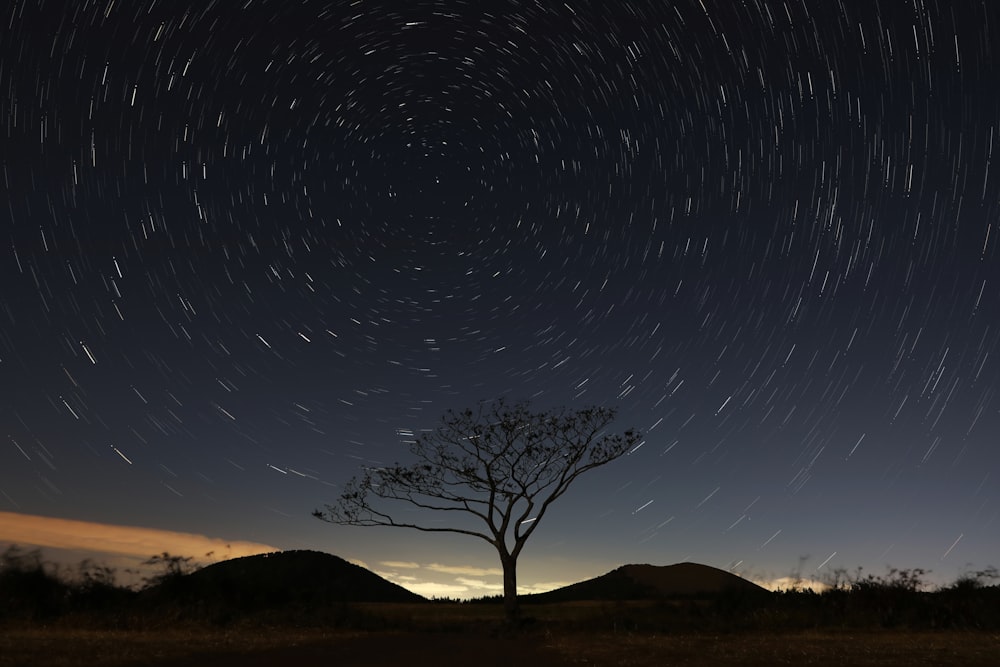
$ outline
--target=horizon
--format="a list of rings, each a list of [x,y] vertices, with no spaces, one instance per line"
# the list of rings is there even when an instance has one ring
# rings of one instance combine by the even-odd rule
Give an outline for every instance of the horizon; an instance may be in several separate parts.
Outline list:
[[[0,552],[15,546],[23,552],[39,551],[43,561],[65,569],[79,564],[86,560],[113,567],[120,577],[119,583],[128,587],[141,584],[143,578],[156,572],[156,566],[144,566],[143,561],[161,553],[190,558],[192,568],[199,569],[212,564],[245,557],[292,551],[312,551],[332,555],[364,568],[384,579],[426,598],[450,598],[466,600],[502,594],[502,571],[498,566],[486,567],[465,564],[421,563],[413,561],[385,559],[371,561],[319,549],[285,549],[219,538],[125,526],[99,526],[87,523],[32,516],[23,518],[35,526],[35,533],[45,538],[25,543],[16,543],[6,538],[20,516],[0,511]],[[666,563],[631,561],[605,565],[601,571],[580,570],[577,577],[555,581],[519,582],[519,596],[545,592],[591,579],[630,565],[651,565],[659,567],[689,563],[704,565],[733,574],[770,590],[811,589],[819,592],[829,587],[834,570],[838,569],[850,576],[859,574],[858,567],[845,564],[830,565],[823,571],[805,569],[807,559],[800,559],[794,567],[782,574],[765,575],[751,570],[729,569],[689,559]],[[950,585],[975,568],[964,568],[950,578],[938,576],[931,570],[927,570],[922,578],[929,590]],[[95,527],[119,539],[104,537],[107,543],[104,548],[92,537]],[[882,571],[861,570],[861,576],[886,574],[892,565],[888,563]],[[62,540],[54,527],[63,528]],[[920,564],[912,565],[901,569],[921,568]]]
[[[148,565],[143,562],[153,556],[164,554],[190,559],[188,564],[192,572],[216,564],[244,558],[302,551],[330,555],[362,568],[386,581],[400,586],[429,600],[446,598],[466,601],[490,597],[502,597],[501,569],[497,568],[479,568],[470,566],[404,561],[379,561],[373,566],[364,561],[317,550],[277,550],[218,557],[213,554],[196,555],[165,550],[145,557],[116,554],[108,552],[0,542],[0,553],[15,549],[18,557],[38,552],[43,566],[55,566],[55,573],[71,576],[72,568],[85,563],[111,567],[115,574],[115,584],[130,589],[141,588],[148,576],[158,573],[157,565]],[[820,592],[830,587],[829,583],[819,579],[790,575],[768,579],[754,579],[742,573],[705,565],[722,572],[727,572],[758,585],[772,592],[809,589]],[[566,581],[519,585],[518,595],[523,596],[547,592],[600,577],[623,567],[636,566],[668,567],[687,564],[706,565],[692,561],[680,561],[675,563],[654,564],[650,563],[622,563],[602,572],[585,575],[580,579]],[[398,570],[453,575],[456,583],[427,581],[418,581],[416,577],[399,574]],[[497,578],[496,583],[489,583],[481,579],[472,581],[468,576]],[[933,589],[935,585],[925,580],[928,588]]]
[[[832,568],[926,568],[942,583],[1000,562],[1000,176],[991,161],[1000,142],[998,60],[989,28],[1000,24],[1000,3],[677,0],[580,4],[501,0],[488,13],[475,3],[425,1],[203,3],[14,3],[0,40],[0,228],[0,511],[9,517],[1,541],[109,548],[118,559],[154,543],[189,549],[312,549],[363,561],[412,586],[455,592],[487,590],[498,584],[496,555],[483,540],[324,524],[311,516],[367,468],[413,461],[408,446],[446,413],[495,399],[530,400],[533,408],[615,407],[614,432],[637,427],[644,438],[628,455],[583,476],[549,509],[519,561],[519,579],[526,588],[552,585],[627,563],[693,561],[774,580],[795,571],[817,578]]]

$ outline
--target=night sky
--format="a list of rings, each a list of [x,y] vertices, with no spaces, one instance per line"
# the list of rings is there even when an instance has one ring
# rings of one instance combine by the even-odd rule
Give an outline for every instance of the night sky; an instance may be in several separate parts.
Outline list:
[[[995,47],[1000,11],[992,0],[362,1],[216,0],[203,2],[7,0],[0,16],[0,508],[10,519],[0,541],[28,543],[24,527],[45,517],[93,522],[92,538],[116,526],[144,527],[287,549],[315,548],[360,561],[425,593],[476,594],[500,585],[495,554],[482,541],[397,530],[329,526],[309,516],[364,466],[407,460],[405,444],[446,410],[504,396],[546,407],[618,406],[617,430],[635,426],[647,436],[631,455],[583,477],[549,513],[523,554],[520,572],[525,588],[595,576],[624,563],[696,561],[758,577],[821,576],[832,568],[923,567],[947,582],[966,569],[1000,564],[1000,169],[993,163],[1000,113]]]

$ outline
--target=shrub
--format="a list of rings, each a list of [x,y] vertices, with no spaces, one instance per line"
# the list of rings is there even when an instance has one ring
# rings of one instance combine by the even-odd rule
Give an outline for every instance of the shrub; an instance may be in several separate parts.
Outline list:
[[[42,561],[40,551],[36,550],[26,552],[16,545],[11,545],[0,557],[0,618],[7,620],[44,620],[57,616],[66,610],[69,588],[59,577],[54,567],[46,564]]]

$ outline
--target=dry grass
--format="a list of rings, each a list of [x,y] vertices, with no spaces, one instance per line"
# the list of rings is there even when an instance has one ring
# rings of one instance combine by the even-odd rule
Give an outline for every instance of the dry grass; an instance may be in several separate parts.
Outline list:
[[[477,604],[445,602],[430,604],[386,603],[355,603],[352,607],[368,619],[384,619],[387,627],[419,631],[458,630],[500,624],[504,618],[503,607],[498,604]],[[607,618],[609,613],[619,609],[625,609],[638,613],[646,613],[664,602],[652,601],[608,602],[603,601],[576,601],[567,602],[521,605],[522,616],[535,619],[538,623],[572,628],[576,625],[589,623]]]
[[[893,666],[932,665],[995,666],[1000,663],[1000,635],[952,633],[914,633],[906,632],[847,634],[808,632],[789,634],[746,634],[715,636],[684,635],[655,637],[647,636],[619,637],[568,636],[556,638],[555,647],[565,656],[579,656],[578,664],[632,666],[673,664],[680,665],[740,665],[745,667],[778,665],[853,666]]]
[[[146,664],[167,664],[199,654],[249,654],[307,643],[344,641],[354,637],[359,633],[283,630],[279,632],[265,632],[243,629],[229,631],[192,628],[139,631],[77,630],[66,628],[5,628],[0,631],[0,666],[67,667],[105,667]]]
[[[131,625],[131,630],[82,629],[87,617],[61,619],[56,626],[0,626],[0,667],[129,667],[148,664],[163,667],[262,667],[272,665],[304,667],[407,665],[475,664],[479,667],[515,665],[643,667],[657,665],[723,666],[727,665],[896,666],[927,665],[1000,666],[1000,632],[829,629],[797,632],[765,625],[770,630],[734,630],[718,623],[708,625],[676,624],[687,612],[657,602],[577,602],[523,606],[524,615],[534,619],[523,632],[512,636],[502,631],[502,608],[497,605],[445,603],[427,604],[376,603],[352,605],[335,628],[305,614],[305,626],[286,617],[245,618],[223,626],[149,620]]]
[[[643,667],[657,665],[715,666],[738,665],[745,667],[784,665],[900,667],[918,665],[983,667],[1000,665],[1000,635],[992,634],[950,632],[946,633],[879,632],[863,633],[806,632],[785,634],[760,634],[651,636],[645,635],[621,636],[565,635],[552,638],[552,646],[575,664],[596,666]]]
[[[47,667],[123,667],[129,665],[155,665],[181,667],[205,664],[232,666],[295,665],[299,667],[341,665],[388,665],[405,663],[409,666],[451,664],[528,664],[642,667],[668,664],[698,666],[738,665],[751,667],[768,665],[861,666],[963,665],[973,667],[1000,664],[1000,635],[993,633],[837,632],[646,635],[563,632],[541,628],[519,637],[495,636],[487,632],[417,631],[363,632],[245,628],[225,630],[191,628],[136,632],[77,630],[62,628],[6,629],[0,632],[0,665]]]

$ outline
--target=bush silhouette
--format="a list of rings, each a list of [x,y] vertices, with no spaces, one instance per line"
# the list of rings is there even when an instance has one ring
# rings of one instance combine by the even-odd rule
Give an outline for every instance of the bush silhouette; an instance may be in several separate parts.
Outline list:
[[[11,545],[0,557],[0,618],[11,620],[27,620],[38,621],[50,619],[66,611],[68,606],[69,586],[60,579],[52,567],[42,562],[40,550],[24,551],[16,545]]]
[[[86,560],[74,568],[59,568],[43,561],[41,553],[12,546],[0,555],[0,625],[64,624],[68,627],[163,628],[176,623],[219,626],[237,622],[276,627],[329,627],[373,631],[384,630],[459,631],[471,628],[491,616],[478,610],[493,605],[502,613],[503,596],[491,596],[465,602],[437,600],[435,605],[337,557],[316,552],[288,552],[232,560],[195,571],[190,559],[160,553],[145,562],[158,568],[138,591],[117,584],[114,569]],[[591,597],[557,601],[530,600],[535,620],[549,629],[591,633],[766,632],[837,629],[1000,631],[1000,585],[996,567],[963,574],[952,584],[929,591],[924,569],[888,569],[884,576],[839,570],[829,573],[826,591],[797,589],[776,593],[731,591],[723,594],[685,595],[652,600],[608,599],[598,603]],[[409,605],[427,603],[418,611]]]

